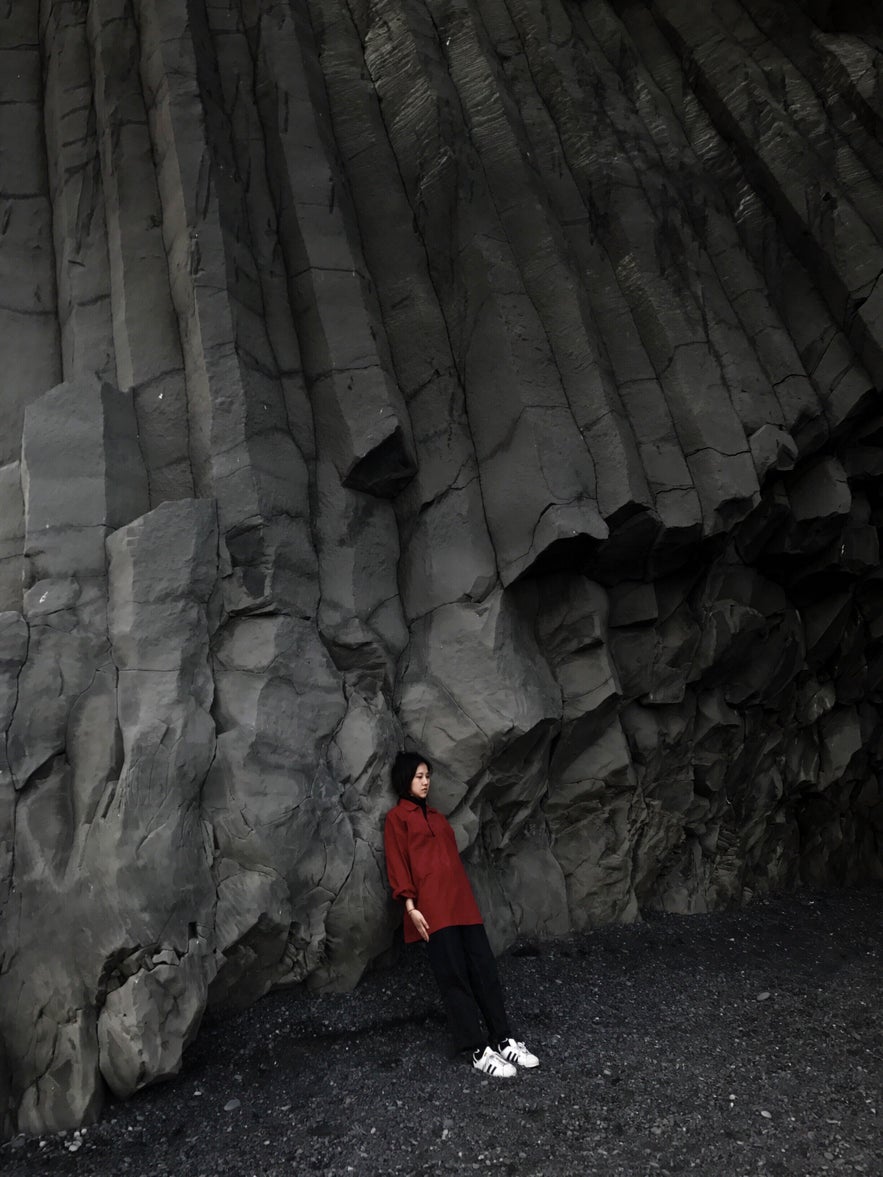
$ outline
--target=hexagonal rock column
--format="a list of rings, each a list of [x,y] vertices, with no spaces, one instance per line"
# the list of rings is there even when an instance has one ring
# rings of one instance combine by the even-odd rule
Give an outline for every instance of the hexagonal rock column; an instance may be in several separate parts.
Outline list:
[[[110,599],[109,629],[118,676],[119,720],[125,757],[118,783],[108,792],[92,842],[91,871],[102,873],[127,931],[130,950],[109,973],[107,997],[98,1019],[101,1073],[116,1095],[125,1096],[152,1081],[177,1072],[183,1050],[197,1030],[215,965],[208,948],[215,895],[210,869],[212,852],[203,827],[200,804],[202,784],[214,753],[214,724],[209,712],[213,694],[209,659],[210,603],[217,583],[218,541],[216,510],[213,502],[184,500],[163,505],[114,534],[108,542]]]
[[[21,467],[24,514],[24,616],[13,613],[3,631],[3,659],[16,679],[6,692],[3,823],[13,848],[12,890],[0,924],[0,949],[6,962],[0,985],[0,1027],[7,1041],[19,1128],[34,1132],[77,1125],[95,1113],[101,1102],[94,1009],[101,939],[108,931],[106,913],[95,903],[87,844],[106,789],[119,773],[116,679],[107,633],[106,535],[146,508],[147,490],[130,397],[101,382],[86,380],[59,385],[26,408]]]

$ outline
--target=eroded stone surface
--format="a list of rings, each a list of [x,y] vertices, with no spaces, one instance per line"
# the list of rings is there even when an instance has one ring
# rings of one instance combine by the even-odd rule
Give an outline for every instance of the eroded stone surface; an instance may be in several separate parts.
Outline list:
[[[0,15],[0,139],[6,184],[0,206],[0,409],[0,1013],[0,1117],[4,1131],[55,1131],[97,1115],[107,1088],[121,1096],[175,1072],[207,1006],[236,1009],[283,983],[347,990],[392,942],[398,920],[385,883],[382,837],[390,756],[405,742],[436,762],[433,799],[450,816],[496,946],[639,917],[642,908],[703,912],[797,882],[845,882],[882,875],[883,580],[879,571],[883,421],[874,409],[883,376],[880,42],[871,5],[852,23],[835,5],[724,0],[699,14],[683,0],[580,4],[573,0],[367,0],[182,5],[172,0],[45,1]]]

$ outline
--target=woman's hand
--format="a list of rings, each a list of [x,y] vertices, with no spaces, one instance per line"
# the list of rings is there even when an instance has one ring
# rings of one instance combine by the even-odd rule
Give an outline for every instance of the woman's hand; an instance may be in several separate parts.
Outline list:
[[[409,914],[415,927],[420,935],[425,941],[429,941],[429,929],[428,924],[421,912],[415,906],[409,910]]]

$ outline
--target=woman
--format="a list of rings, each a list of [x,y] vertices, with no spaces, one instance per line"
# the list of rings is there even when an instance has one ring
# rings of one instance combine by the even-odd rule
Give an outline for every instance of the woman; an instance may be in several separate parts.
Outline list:
[[[404,900],[404,942],[427,941],[429,959],[444,1002],[456,1051],[471,1050],[473,1067],[495,1077],[513,1077],[516,1073],[515,1064],[529,1068],[536,1067],[540,1060],[510,1035],[496,964],[484,930],[482,919],[458,852],[453,829],[441,813],[427,804],[431,770],[429,760],[419,753],[399,753],[391,769],[392,784],[400,800],[387,815],[384,832],[387,870],[394,898]],[[488,1035],[480,1029],[483,1016]]]

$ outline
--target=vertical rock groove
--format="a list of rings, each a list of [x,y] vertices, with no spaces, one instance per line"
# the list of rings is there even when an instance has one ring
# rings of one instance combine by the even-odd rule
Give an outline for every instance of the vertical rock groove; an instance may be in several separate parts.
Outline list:
[[[87,4],[81,0],[66,4],[56,0],[40,0],[41,35],[44,55],[45,123],[55,246],[58,319],[60,325],[64,378],[70,380],[90,375],[116,383],[116,365],[111,318],[110,281],[103,186],[99,156],[91,60],[86,26]]]
[[[167,259],[162,237],[162,214],[141,80],[139,42],[130,0],[91,0],[88,15],[105,203],[115,350],[119,387],[133,392],[140,437],[151,486],[151,504],[192,495],[185,375],[178,325],[171,298]]]
[[[4,162],[0,203],[0,322],[4,344],[4,359],[0,382],[2,390],[3,427],[0,431],[0,466],[19,458],[24,409],[28,403],[62,378],[56,299],[53,222],[47,165],[43,109],[43,79],[39,5],[8,5],[0,24],[0,150]]]

